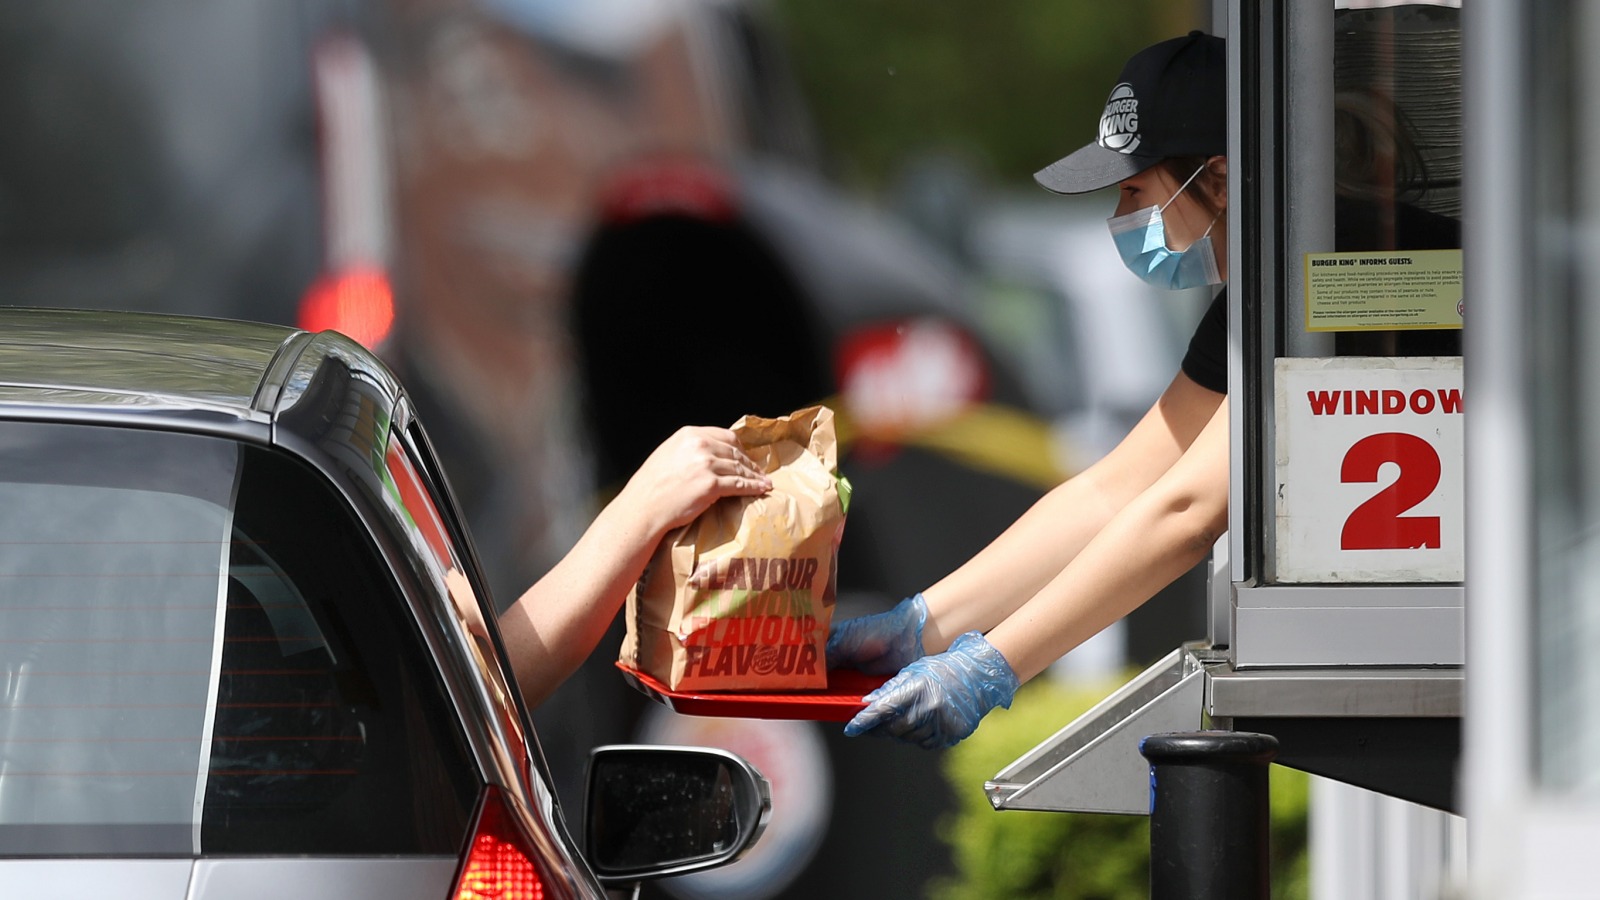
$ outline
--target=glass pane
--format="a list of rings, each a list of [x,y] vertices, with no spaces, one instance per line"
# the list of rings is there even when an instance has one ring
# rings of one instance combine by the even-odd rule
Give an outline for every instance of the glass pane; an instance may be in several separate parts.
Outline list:
[[[1350,2],[1334,10],[1334,118],[1335,250],[1344,253],[1459,249],[1461,199],[1461,37],[1459,4]],[[1460,354],[1460,329],[1361,330],[1339,331],[1334,339],[1337,355],[1407,356]],[[1381,288],[1390,293],[1402,290],[1397,284]]]
[[[660,755],[615,753],[591,776],[595,807],[606,812],[591,822],[591,847],[597,861],[609,871],[626,872],[671,862],[686,863],[729,851],[739,835],[738,805],[728,764],[713,757],[680,756],[668,762]]]
[[[249,447],[238,490],[229,573],[228,611],[203,824],[203,850],[212,853],[456,853],[478,787],[455,713],[443,694],[436,666],[410,619],[409,604],[344,500],[314,473],[289,457]]]
[[[1,422],[0,428],[0,666],[0,855],[388,854],[457,852],[478,787],[461,729],[395,580],[346,502],[312,471],[284,455],[219,439],[130,429]]]
[[[194,846],[196,795],[204,788],[210,693],[237,448],[227,442],[145,433],[129,436],[103,429],[8,424],[0,438],[0,588],[0,853],[62,852],[190,852]]]
[[[398,505],[413,544],[431,564],[431,572],[459,617],[475,666],[495,696],[502,698],[500,731],[517,761],[528,760],[531,737],[518,718],[509,683],[487,623],[495,614],[487,596],[480,596],[464,566],[453,535],[461,535],[458,522],[446,522],[443,484],[431,457],[418,450],[426,445],[419,431],[414,431],[408,443],[399,432],[391,433],[384,457],[383,476],[388,500]]]
[[[1552,790],[1600,791],[1600,767],[1591,750],[1600,732],[1600,713],[1592,699],[1600,694],[1600,665],[1593,650],[1600,633],[1600,446],[1600,368],[1593,351],[1600,334],[1600,295],[1595,288],[1600,238],[1600,189],[1590,160],[1600,147],[1600,107],[1594,87],[1600,80],[1590,41],[1600,32],[1600,22],[1590,5],[1556,2],[1539,5],[1532,15],[1535,30],[1534,81],[1544,87],[1530,102],[1530,142],[1536,173],[1530,207],[1534,215],[1532,283],[1524,297],[1503,299],[1527,305],[1533,343],[1528,354],[1537,390],[1534,411],[1536,465],[1538,574],[1535,648],[1537,691],[1536,773],[1539,781]]]

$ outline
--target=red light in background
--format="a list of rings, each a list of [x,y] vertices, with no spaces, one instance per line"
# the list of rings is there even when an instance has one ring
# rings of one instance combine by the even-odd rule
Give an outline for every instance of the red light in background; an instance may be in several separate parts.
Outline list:
[[[625,224],[658,215],[679,215],[714,222],[729,222],[735,217],[737,210],[736,192],[731,176],[700,161],[667,159],[631,164],[614,173],[600,191],[599,204],[602,219],[609,224]]]
[[[311,285],[302,300],[297,325],[308,331],[335,330],[371,349],[376,347],[390,334],[395,318],[393,290],[387,274],[377,267],[351,267],[324,275]]]
[[[853,331],[840,342],[837,358],[838,377],[843,403],[855,424],[866,437],[894,441],[911,432],[946,422],[983,399],[988,392],[988,375],[979,346],[965,331],[949,321],[926,318],[870,326]]]
[[[499,788],[490,786],[487,790],[472,838],[452,895],[453,900],[543,900],[546,894],[538,869],[523,848],[524,839],[507,809]]]

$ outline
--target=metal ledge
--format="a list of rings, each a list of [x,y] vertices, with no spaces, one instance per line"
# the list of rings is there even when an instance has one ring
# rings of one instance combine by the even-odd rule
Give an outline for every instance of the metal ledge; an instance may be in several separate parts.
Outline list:
[[[1259,730],[1291,738],[1282,763],[1403,797],[1408,784],[1437,775],[1444,786],[1417,800],[1448,808],[1455,747],[1447,739],[1463,708],[1464,679],[1462,668],[1354,666],[1234,669],[1222,653],[1196,643],[1176,650],[998,773],[984,788],[995,809],[1148,814],[1149,768],[1138,747],[1152,733],[1191,731],[1211,727]],[[1289,760],[1287,750],[1303,744],[1311,748]]]
[[[1409,668],[1341,667],[1267,670],[1214,668],[1207,671],[1207,707],[1212,717],[1460,717],[1463,708],[1464,680],[1461,667]]]
[[[1202,727],[1204,689],[1203,670],[1195,655],[1182,648],[1164,658],[1006,768],[985,784],[985,792],[996,809],[1148,814],[1150,803],[1148,765],[1139,752],[1139,742],[1152,733],[1191,731]]]
[[[1392,667],[1460,666],[1464,661],[1464,590],[1459,584],[1439,585],[1312,585],[1236,586],[1232,611],[1233,662],[1239,669],[1291,667],[1328,668],[1351,666]]]

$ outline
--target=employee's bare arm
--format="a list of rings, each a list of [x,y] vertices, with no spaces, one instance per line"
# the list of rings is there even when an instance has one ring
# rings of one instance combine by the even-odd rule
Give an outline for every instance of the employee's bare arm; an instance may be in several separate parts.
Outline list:
[[[922,643],[928,653],[943,651],[955,637],[968,630],[988,631],[1012,614],[1060,574],[1116,516],[1173,468],[1224,403],[1224,395],[1207,390],[1180,372],[1149,411],[1121,443],[1093,466],[1052,490],[978,555],[923,592],[930,612]],[[1223,469],[1217,476],[1226,495],[1226,437],[1224,433]],[[1173,579],[1188,569],[1187,565],[1172,572]],[[1163,562],[1168,569],[1179,561]]]
[[[1124,616],[1204,558],[1228,525],[1228,406],[1224,400],[1185,453],[1157,482],[1122,509],[1055,578],[1012,615],[988,632],[989,642],[1004,655],[1019,679],[1025,682],[1057,659],[1111,623]]]

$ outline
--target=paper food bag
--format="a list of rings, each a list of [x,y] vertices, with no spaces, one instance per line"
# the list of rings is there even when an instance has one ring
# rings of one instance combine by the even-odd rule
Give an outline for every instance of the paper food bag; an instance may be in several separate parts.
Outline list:
[[[836,442],[832,410],[818,405],[773,420],[746,415],[732,426],[748,455],[770,476],[773,486],[767,496],[722,498],[694,521],[666,535],[628,599],[621,663],[651,676],[673,690],[797,690],[826,688],[825,646],[835,603],[835,565],[848,502],[848,483],[838,476]]]

